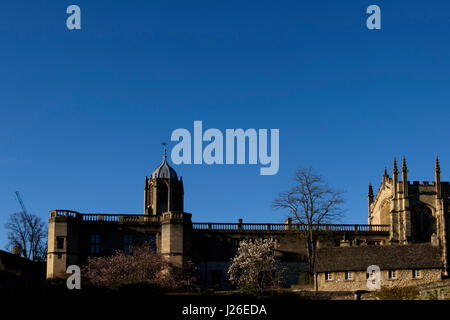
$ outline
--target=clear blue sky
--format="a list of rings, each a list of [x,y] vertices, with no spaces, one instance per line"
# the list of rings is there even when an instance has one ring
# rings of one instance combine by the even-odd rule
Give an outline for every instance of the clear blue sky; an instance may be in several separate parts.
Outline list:
[[[194,221],[217,221],[278,222],[284,220],[283,214],[272,210],[270,204],[279,192],[292,186],[290,177],[299,165],[314,166],[334,188],[347,189],[347,223],[367,223],[367,187],[369,180],[377,190],[385,165],[391,171],[393,157],[407,156],[410,180],[432,180],[435,155],[441,156],[442,180],[450,180],[450,150],[448,143],[450,116],[450,1],[244,1],[240,0],[170,1],[17,1],[4,1],[0,9],[0,247],[6,244],[4,224],[9,214],[21,210],[13,192],[20,191],[28,210],[47,220],[49,209],[64,208],[85,212],[138,213],[143,212],[143,190],[145,177],[161,162],[161,142],[170,140],[171,132],[178,127],[192,130],[193,120],[202,120],[205,128],[280,128],[280,170],[276,176],[259,176],[259,166],[173,166],[185,181],[185,210],[192,213]],[[82,13],[82,31],[69,31],[66,27],[66,7],[71,4],[80,5]],[[382,31],[369,31],[366,27],[366,7],[372,4],[380,5],[382,14]]]

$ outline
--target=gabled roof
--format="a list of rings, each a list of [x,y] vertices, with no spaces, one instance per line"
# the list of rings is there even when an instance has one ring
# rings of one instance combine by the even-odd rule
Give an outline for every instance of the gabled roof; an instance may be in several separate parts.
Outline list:
[[[321,248],[317,250],[315,266],[315,272],[355,271],[365,271],[371,265],[375,265],[379,266],[381,270],[408,269],[438,269],[443,267],[440,255],[441,251],[440,247],[429,244],[411,244],[409,245],[393,245],[371,246],[361,246]]]

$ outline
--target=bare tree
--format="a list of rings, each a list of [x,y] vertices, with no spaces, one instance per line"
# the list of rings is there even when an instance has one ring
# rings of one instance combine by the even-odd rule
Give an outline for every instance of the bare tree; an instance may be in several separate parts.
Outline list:
[[[343,191],[335,190],[331,188],[326,184],[321,176],[316,173],[311,166],[306,168],[300,168],[295,172],[294,177],[295,184],[290,190],[282,192],[277,199],[274,200],[272,205],[275,210],[287,210],[288,217],[292,218],[293,222],[302,225],[299,229],[300,233],[305,240],[306,249],[310,272],[313,273],[316,255],[317,234],[321,224],[326,224],[335,222],[341,219],[344,213],[340,206],[344,201],[342,196]]]
[[[35,261],[44,261],[46,257],[46,237],[47,235],[45,225],[41,219],[41,218],[33,214],[22,212],[16,212],[18,213],[11,214],[5,226],[6,229],[9,230],[7,236],[9,241],[7,247],[10,249],[15,246],[20,246],[22,255],[26,258]]]

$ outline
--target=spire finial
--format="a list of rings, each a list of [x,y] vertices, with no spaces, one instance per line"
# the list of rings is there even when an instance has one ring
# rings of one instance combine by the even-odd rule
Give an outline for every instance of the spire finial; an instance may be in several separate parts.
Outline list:
[[[407,172],[407,166],[405,156],[403,156],[402,166],[402,170],[403,172]]]
[[[168,143],[164,142],[162,143],[164,152],[163,154],[163,158],[165,161],[167,156],[166,152],[167,150],[166,148],[167,144]]]
[[[371,183],[369,183],[368,188],[368,195],[369,199],[373,200],[373,188]]]
[[[397,174],[398,172],[396,158],[394,157],[393,172],[393,174]]]
[[[385,178],[386,177],[388,176],[387,167],[385,167],[384,174]]]
[[[440,172],[440,165],[438,156],[436,156],[435,170],[436,172]]]

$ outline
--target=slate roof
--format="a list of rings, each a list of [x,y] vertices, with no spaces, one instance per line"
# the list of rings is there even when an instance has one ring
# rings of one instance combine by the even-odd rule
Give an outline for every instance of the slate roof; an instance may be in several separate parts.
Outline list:
[[[411,244],[409,245],[393,245],[371,246],[358,246],[344,247],[322,248],[318,249],[315,264],[315,272],[359,271],[366,271],[368,266],[373,265],[379,266],[381,270],[408,269],[439,269],[443,267],[440,255],[441,251],[440,247],[434,246],[430,244]]]

